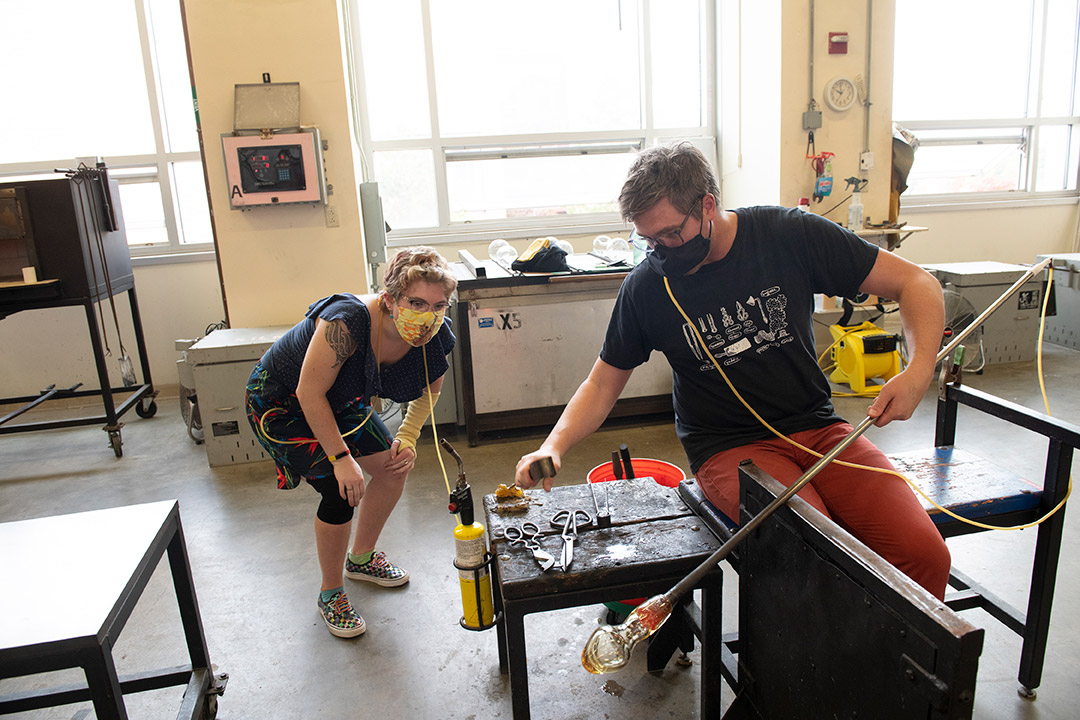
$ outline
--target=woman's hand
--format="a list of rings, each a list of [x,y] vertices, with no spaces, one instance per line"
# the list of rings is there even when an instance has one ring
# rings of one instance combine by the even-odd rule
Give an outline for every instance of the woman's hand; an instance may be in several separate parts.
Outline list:
[[[395,439],[392,444],[386,462],[384,466],[387,471],[397,475],[406,474],[415,467],[415,452],[412,448],[406,447],[402,448],[400,440]]]
[[[338,483],[341,497],[346,500],[351,507],[356,507],[364,495],[365,489],[365,482],[363,473],[353,456],[347,456],[333,463],[334,473]]]

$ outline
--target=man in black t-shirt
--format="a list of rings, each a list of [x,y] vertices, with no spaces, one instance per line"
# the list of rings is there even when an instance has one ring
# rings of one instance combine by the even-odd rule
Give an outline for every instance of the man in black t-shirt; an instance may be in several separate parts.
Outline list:
[[[909,418],[931,382],[943,327],[943,299],[938,281],[917,266],[864,241],[829,220],[810,213],[778,207],[756,207],[726,210],[719,206],[719,187],[705,157],[689,143],[643,150],[632,166],[620,196],[620,212],[635,226],[634,239],[648,247],[647,258],[632,271],[620,289],[600,356],[540,449],[519,460],[516,480],[523,488],[536,485],[527,472],[533,460],[547,455],[559,469],[562,455],[603,423],[632,373],[654,350],[662,352],[672,367],[676,429],[697,480],[712,503],[732,519],[738,519],[738,463],[747,457],[778,480],[789,485],[852,430],[834,411],[828,381],[817,364],[812,323],[814,293],[850,297],[861,291],[897,300],[910,354],[906,369],[887,382],[867,411],[878,426]],[[941,599],[950,567],[949,552],[933,524],[902,477],[866,468],[893,469],[883,454],[862,436],[839,457],[862,468],[832,463],[798,494]]]

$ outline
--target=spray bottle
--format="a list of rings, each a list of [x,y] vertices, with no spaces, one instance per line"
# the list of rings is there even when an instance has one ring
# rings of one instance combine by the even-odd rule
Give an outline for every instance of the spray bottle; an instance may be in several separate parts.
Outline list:
[[[813,166],[815,173],[815,185],[813,195],[815,201],[820,203],[824,198],[831,194],[833,182],[831,159],[835,153],[824,151],[813,158]]]
[[[852,199],[849,207],[847,223],[847,229],[853,232],[863,229],[864,215],[864,207],[861,200],[861,191],[864,181],[856,177],[850,177],[845,179],[848,187],[852,189]]]
[[[458,571],[464,613],[460,623],[463,628],[471,630],[486,630],[494,625],[491,579],[488,570],[489,554],[487,550],[486,531],[484,524],[474,521],[474,507],[470,487],[467,482],[461,458],[444,437],[440,443],[457,462],[459,471],[458,481],[449,498],[449,513],[459,515],[459,523],[454,530],[456,553],[454,564]]]

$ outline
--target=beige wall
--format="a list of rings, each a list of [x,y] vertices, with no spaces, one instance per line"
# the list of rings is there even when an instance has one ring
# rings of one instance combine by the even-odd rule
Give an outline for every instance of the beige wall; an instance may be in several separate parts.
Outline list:
[[[928,227],[927,231],[910,235],[897,253],[916,263],[935,263],[986,260],[1025,264],[1034,263],[1038,255],[1077,252],[1077,208],[1076,204],[955,211],[909,211],[901,204],[900,220],[910,225]]]
[[[832,164],[834,183],[832,195],[812,207],[818,214],[827,211],[848,195],[844,178],[861,177],[869,180],[862,197],[865,215],[875,222],[887,221],[889,187],[891,171],[891,112],[894,3],[890,0],[872,2],[873,30],[871,38],[867,33],[867,15],[869,3],[864,0],[818,0],[814,5],[814,76],[813,95],[822,114],[822,127],[814,131],[816,150],[833,152]],[[810,98],[810,0],[784,0],[782,26],[782,62],[780,182],[780,204],[794,206],[800,197],[812,197],[815,177],[810,161],[806,159],[807,131],[802,129],[802,117]],[[869,78],[869,121],[861,101],[842,113],[832,110],[824,102],[826,82],[837,76]],[[828,50],[828,32],[848,32],[847,55],[829,55]],[[867,121],[869,125],[869,147],[875,158],[873,170],[860,173],[859,158],[866,145]],[[846,224],[848,202],[827,214],[832,220]],[[868,68],[867,48],[872,51]]]
[[[219,254],[230,322],[235,328],[287,324],[296,320],[312,300],[339,290],[363,292],[367,285],[352,137],[338,2],[332,0],[185,0],[188,36],[200,110]],[[322,206],[296,205],[230,211],[219,135],[232,131],[234,84],[259,83],[264,72],[275,82],[300,82],[302,124],[318,126],[328,148],[324,153],[326,178],[335,190],[328,200],[337,208],[340,227],[327,228]]]

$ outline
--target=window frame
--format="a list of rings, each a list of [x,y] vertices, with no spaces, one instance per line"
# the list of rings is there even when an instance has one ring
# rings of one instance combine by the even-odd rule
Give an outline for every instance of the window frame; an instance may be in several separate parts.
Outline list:
[[[464,221],[451,221],[446,164],[467,155],[492,151],[494,147],[529,148],[530,158],[572,155],[589,145],[610,144],[641,148],[685,138],[700,146],[716,165],[718,133],[716,11],[716,0],[700,0],[700,36],[703,50],[701,88],[703,126],[655,129],[652,108],[651,35],[649,18],[654,0],[639,0],[640,53],[642,129],[624,130],[470,136],[440,135],[430,7],[428,0],[419,0],[423,35],[431,137],[418,139],[372,140],[364,81],[365,71],[360,33],[360,11],[357,0],[344,0],[343,17],[353,121],[364,180],[376,180],[371,173],[376,152],[402,150],[431,150],[434,160],[438,226],[397,230],[391,227],[385,242],[389,248],[421,243],[430,245],[528,237],[550,233],[585,234],[623,231],[628,227],[617,212]]]
[[[161,196],[164,223],[168,243],[129,245],[130,257],[144,261],[135,264],[154,264],[146,258],[164,260],[165,256],[188,256],[194,261],[196,255],[216,252],[214,242],[181,243],[182,224],[180,218],[179,201],[174,186],[172,166],[177,163],[196,162],[202,168],[205,184],[205,172],[201,150],[175,152],[170,150],[155,50],[153,42],[153,29],[147,0],[132,0],[135,10],[154,141],[155,153],[149,154],[102,156],[103,160],[119,184],[158,183]],[[54,178],[59,176],[55,168],[75,168],[80,158],[56,158],[49,160],[0,164],[0,181],[15,178]],[[120,171],[150,167],[151,171],[130,173]]]
[[[1068,127],[1071,133],[1070,144],[1074,149],[1080,142],[1080,114],[1048,116],[1042,115],[1042,92],[1046,60],[1047,0],[1034,0],[1032,7],[1034,16],[1028,39],[1029,67],[1025,91],[1031,113],[1029,117],[1008,117],[988,119],[922,120],[895,118],[894,123],[918,136],[920,131],[957,131],[955,136],[920,140],[920,146],[959,147],[976,144],[1006,143],[1015,138],[1012,134],[988,137],[965,135],[965,131],[1006,130],[1020,129],[1023,159],[1018,190],[1003,191],[912,194],[909,190],[904,195],[905,210],[927,211],[966,208],[978,205],[991,205],[1002,207],[1060,204],[1073,204],[1080,200],[1080,162],[1073,178],[1074,189],[1052,190],[1034,190],[1038,186],[1040,134],[1043,127]],[[1080,7],[1077,7],[1077,22],[1074,30],[1069,107],[1077,108],[1078,81],[1080,77]],[[893,62],[898,65],[903,61],[897,54]]]

